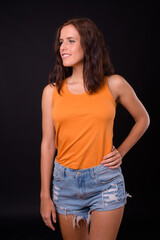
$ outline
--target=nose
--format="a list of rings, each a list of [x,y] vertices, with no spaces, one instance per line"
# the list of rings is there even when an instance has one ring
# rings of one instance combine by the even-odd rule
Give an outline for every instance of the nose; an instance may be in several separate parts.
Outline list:
[[[67,42],[64,41],[64,43],[63,41],[60,47],[62,52],[63,51],[65,50],[69,47],[68,46]]]

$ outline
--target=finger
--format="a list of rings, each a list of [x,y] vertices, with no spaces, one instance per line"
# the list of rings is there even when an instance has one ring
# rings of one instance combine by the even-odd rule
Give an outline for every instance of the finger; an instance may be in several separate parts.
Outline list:
[[[117,150],[115,148],[115,150],[111,152],[105,156],[104,155],[103,160],[109,159],[110,158],[117,154]]]
[[[100,163],[103,164],[107,164],[112,162],[116,160],[117,158],[117,156],[115,154],[114,156],[106,160],[104,160]]]
[[[56,213],[54,209],[52,211],[52,219],[55,224],[56,222]]]
[[[120,163],[121,160],[119,159],[114,160],[113,162],[105,164],[103,165],[107,167],[114,166]]]
[[[55,231],[55,227],[54,229],[52,222],[51,223],[51,219],[49,219],[45,220],[45,222],[46,226],[50,228],[54,231]]]
[[[115,166],[111,167],[108,168],[111,169],[115,169],[119,167],[120,167],[121,163],[122,165],[122,160],[120,163]]]

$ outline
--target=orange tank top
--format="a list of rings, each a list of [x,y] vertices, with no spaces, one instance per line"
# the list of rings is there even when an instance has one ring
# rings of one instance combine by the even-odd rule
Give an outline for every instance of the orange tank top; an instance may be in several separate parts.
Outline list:
[[[85,92],[81,94],[74,94],[69,91],[67,84],[67,77],[64,81],[61,90],[61,96],[59,95],[56,86],[53,91],[52,102],[53,106],[52,115],[54,123],[55,131],[55,143],[57,150],[57,154],[56,161],[63,166],[68,167],[74,169],[83,169],[93,167],[101,164],[102,158],[106,155],[111,152],[112,146],[113,131],[113,127],[116,109],[116,105],[112,95],[108,87],[108,80],[105,76],[105,83],[101,89],[96,93],[89,95]]]

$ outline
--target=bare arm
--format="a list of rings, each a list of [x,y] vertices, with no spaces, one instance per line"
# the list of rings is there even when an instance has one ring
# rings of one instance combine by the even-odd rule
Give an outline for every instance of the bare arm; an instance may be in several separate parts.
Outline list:
[[[117,149],[113,148],[111,153],[105,156],[104,157],[104,161],[101,162],[105,164],[105,165],[113,169],[116,168],[121,165],[122,161],[122,159],[125,155],[136,143],[141,137],[147,129],[149,125],[150,121],[149,116],[145,108],[136,95],[133,89],[125,80],[125,79],[118,75],[114,75],[110,78],[109,82],[109,86],[113,96],[117,102],[121,104],[131,115],[134,119],[135,123],[131,130],[129,134],[119,147]]]
[[[119,90],[119,96],[117,100],[119,103],[125,107],[134,119],[135,123],[126,139],[125,139],[119,147],[118,149],[123,157],[136,143],[141,137],[147,129],[150,123],[150,119],[148,114],[145,108],[136,95],[134,91],[130,85],[124,80],[122,80],[121,86]]]
[[[54,156],[56,148],[55,145],[55,134],[53,121],[52,116],[52,96],[54,89],[55,88],[48,85],[44,88],[42,96],[42,132],[41,153],[41,190],[40,194],[41,202],[41,214],[45,224],[53,230],[55,230],[51,222],[51,215],[54,222],[56,222],[56,218],[55,209],[52,201],[50,195],[50,184],[53,166]]]

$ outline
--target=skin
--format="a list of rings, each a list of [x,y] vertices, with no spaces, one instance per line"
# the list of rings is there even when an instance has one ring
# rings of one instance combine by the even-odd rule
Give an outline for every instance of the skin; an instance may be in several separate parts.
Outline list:
[[[108,78],[108,85],[115,102],[120,103],[132,116],[135,122],[129,134],[118,148],[112,147],[112,152],[102,158],[101,164],[112,169],[119,167],[122,163],[123,158],[126,154],[137,142],[148,128],[150,121],[148,113],[143,105],[136,95],[133,89],[121,75],[113,75]],[[40,196],[41,200],[41,214],[45,224],[53,230],[56,230],[51,221],[51,218],[55,224],[56,222],[56,213],[55,208],[50,196],[50,181],[52,172],[54,155],[56,150],[55,143],[55,133],[54,124],[51,113],[52,111],[52,95],[55,87],[48,85],[43,90],[42,99],[42,131],[41,154],[41,192]],[[64,240],[78,240],[82,239],[87,240],[115,240],[123,217],[124,205],[123,207],[109,211],[100,212],[96,211],[91,211],[91,216],[90,237],[88,234],[88,229],[86,228],[86,224],[82,219],[80,222],[80,230],[77,226],[73,231],[72,220],[72,215],[67,215],[67,222],[64,215],[58,214],[58,217],[62,234]],[[60,36],[61,47],[60,48],[60,53],[64,66],[72,66],[73,70],[72,76],[69,77],[67,83],[70,90],[75,94],[84,92],[83,79],[83,51],[80,42],[80,36],[76,28],[72,25],[69,25],[62,28]],[[71,54],[66,59],[61,55],[65,53]]]

